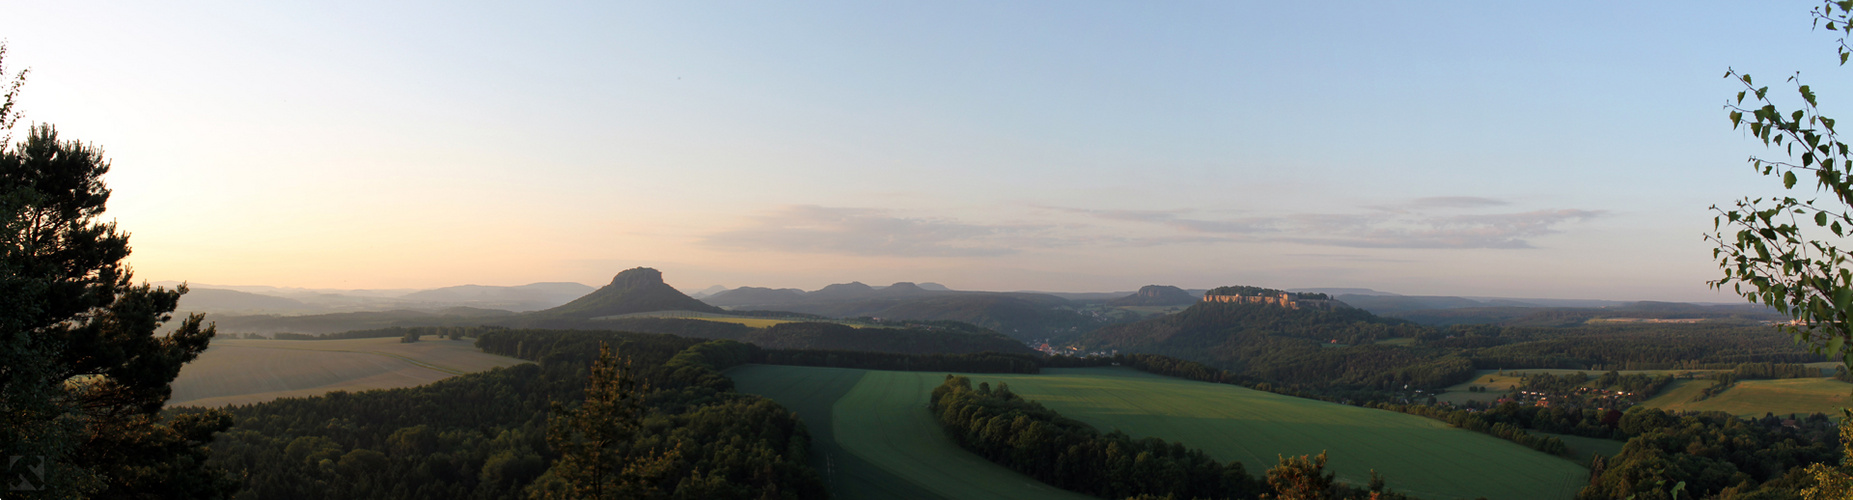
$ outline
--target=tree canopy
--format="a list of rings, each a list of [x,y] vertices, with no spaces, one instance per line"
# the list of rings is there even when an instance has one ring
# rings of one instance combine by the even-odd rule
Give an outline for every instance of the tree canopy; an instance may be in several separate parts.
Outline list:
[[[1727,287],[1750,300],[1772,306],[1795,320],[1787,327],[1797,342],[1853,366],[1853,336],[1853,270],[1847,269],[1851,255],[1839,242],[1853,233],[1853,160],[1848,145],[1838,136],[1835,119],[1823,113],[1818,95],[1795,74],[1787,78],[1800,101],[1786,110],[1767,86],[1756,86],[1752,75],[1732,69],[1724,74],[1742,87],[1725,106],[1733,127],[1746,129],[1756,140],[1780,154],[1776,157],[1751,156],[1748,161],[1758,174],[1779,178],[1785,193],[1778,196],[1741,198],[1728,208],[1713,206],[1715,231],[1705,237],[1717,245],[1713,253],[1724,275],[1708,283],[1715,288]],[[1853,1],[1827,1],[1813,11],[1816,26],[1842,33],[1837,51],[1842,66],[1853,56],[1845,35],[1853,33]],[[1812,184],[1814,195],[1800,198],[1789,193]]]
[[[197,314],[180,320],[170,332],[158,334],[186,291],[134,284],[125,259],[129,256],[128,234],[101,220],[110,192],[101,179],[111,165],[97,146],[60,138],[52,125],[32,125],[24,139],[16,144],[0,143],[0,450],[30,464],[29,473],[9,485],[10,490],[47,497],[155,495],[213,497],[230,493],[229,479],[202,466],[205,443],[231,423],[222,412],[192,413],[164,421],[159,415],[181,366],[203,352],[215,331]],[[24,79],[23,71],[6,88],[0,110],[0,126],[17,122],[15,98]]]

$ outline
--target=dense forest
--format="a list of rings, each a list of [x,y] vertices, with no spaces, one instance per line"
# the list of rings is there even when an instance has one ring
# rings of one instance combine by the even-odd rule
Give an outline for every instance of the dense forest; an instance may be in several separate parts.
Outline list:
[[[1566,327],[1530,327],[1495,325],[1460,325],[1437,328],[1374,315],[1361,309],[1292,309],[1263,304],[1199,303],[1178,313],[1126,324],[1110,325],[1072,340],[1082,351],[1117,351],[1159,354],[1203,363],[1242,379],[1290,387],[1291,392],[1324,394],[1345,399],[1385,398],[1404,386],[1432,390],[1461,383],[1483,369],[1558,368],[1605,370],[1652,369],[1732,369],[1748,364],[1788,365],[1824,360],[1792,344],[1786,335],[1766,326],[1736,323],[1595,323]]]
[[[820,498],[824,487],[806,461],[808,434],[793,414],[768,400],[731,391],[731,382],[716,371],[748,360],[753,346],[726,341],[710,342],[666,335],[605,332],[488,331],[478,341],[487,351],[507,353],[538,362],[452,378],[422,387],[357,393],[335,392],[326,395],[227,408],[237,424],[212,444],[212,463],[232,471],[244,484],[236,498],[427,498],[431,499],[545,497],[564,491],[565,485],[549,468],[560,456],[547,440],[551,403],[582,400],[589,367],[601,345],[610,345],[630,361],[649,389],[642,399],[648,408],[632,451],[675,450],[643,483],[651,498],[763,498]]]
[[[1589,499],[1627,498],[1656,499],[1670,498],[1667,485],[1685,483],[1685,492],[1694,497],[1722,496],[1739,499],[1799,498],[1800,490],[1814,484],[1801,467],[1811,463],[1838,463],[1840,448],[1837,424],[1820,413],[1796,420],[1773,416],[1748,420],[1721,413],[1673,414],[1656,409],[1636,408],[1620,418],[1615,430],[1630,437],[1627,445],[1617,457],[1600,460],[1592,469],[1592,482],[1578,497]]]

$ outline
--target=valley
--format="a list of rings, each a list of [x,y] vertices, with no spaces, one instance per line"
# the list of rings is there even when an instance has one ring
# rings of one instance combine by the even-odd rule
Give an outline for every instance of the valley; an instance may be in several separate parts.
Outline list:
[[[1428,499],[1479,496],[1514,499],[1569,496],[1587,480],[1588,471],[1570,460],[1533,451],[1495,438],[1462,430],[1420,417],[1289,397],[1224,385],[1181,380],[1117,368],[1049,369],[1042,374],[970,374],[976,380],[1008,383],[1013,392],[1106,431],[1118,428],[1136,437],[1155,436],[1204,448],[1218,459],[1240,461],[1250,472],[1271,468],[1277,455],[1330,453],[1339,481],[1362,485],[1373,468],[1400,491]],[[961,451],[939,435],[930,418],[916,408],[925,403],[925,393],[944,378],[943,372],[893,372],[751,365],[728,371],[740,389],[820,414],[827,403],[837,456],[852,455],[857,467],[876,469],[947,498],[1025,498],[1021,475],[992,465],[991,472],[968,470],[957,474],[974,480],[947,482],[941,474],[976,466],[943,456]],[[870,472],[831,480],[845,491],[843,498],[883,498],[853,486]]]
[[[576,398],[577,381],[601,344],[647,362],[640,373],[660,386],[649,417],[663,423],[694,418],[677,398],[725,387],[739,395],[706,400],[721,412],[790,411],[810,442],[803,460],[818,482],[792,478],[791,487],[822,488],[835,498],[1084,498],[954,443],[924,405],[949,372],[1000,388],[1103,433],[1123,432],[1126,440],[1170,440],[1220,463],[1237,464],[1256,483],[1285,456],[1329,454],[1323,470],[1349,492],[1381,483],[1405,498],[1565,498],[1616,485],[1616,477],[1642,467],[1669,467],[1623,447],[1628,440],[1684,429],[1713,429],[1763,443],[1796,442],[1778,464],[1800,464],[1823,450],[1819,441],[1852,385],[1821,376],[1829,366],[1763,326],[1728,318],[1717,321],[1591,321],[1645,311],[1705,312],[1669,305],[1601,313],[1562,308],[1537,310],[1519,322],[1434,326],[1374,314],[1318,293],[1224,286],[1218,300],[1176,304],[1178,290],[1152,287],[1119,300],[957,292],[916,287],[834,287],[816,292],[774,291],[813,312],[715,307],[675,291],[652,269],[631,269],[591,293],[549,310],[476,316],[476,326],[455,326],[461,317],[427,317],[429,326],[385,326],[323,334],[230,334],[183,370],[170,404],[179,407],[222,407],[279,418],[364,395],[370,398],[454,398],[493,386],[543,383],[548,398]],[[949,311],[1015,321],[1057,318],[1029,331],[1050,334],[1073,318],[1089,318],[1090,326],[1051,337],[1024,339],[966,321],[839,315],[828,303],[895,311]],[[536,437],[541,400],[524,399],[520,406],[486,414],[456,431]],[[1759,458],[1720,455],[1705,467],[1751,467]],[[1037,354],[1025,340],[1055,344],[1049,351],[1105,353],[1084,357]],[[545,477],[474,488],[547,488]],[[1723,376],[1735,385],[1701,401],[1692,400]],[[1768,412],[1799,418],[1749,420],[1751,427],[1733,428],[1730,422]],[[518,449],[537,451],[554,445],[532,440]],[[1651,443],[1681,442],[1663,435]]]

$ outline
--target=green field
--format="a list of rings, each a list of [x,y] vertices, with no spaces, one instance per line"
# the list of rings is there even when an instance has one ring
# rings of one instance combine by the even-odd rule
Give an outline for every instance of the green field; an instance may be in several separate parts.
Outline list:
[[[1105,431],[1117,428],[1137,437],[1155,436],[1202,448],[1221,460],[1239,460],[1254,474],[1274,465],[1279,455],[1331,453],[1330,469],[1343,481],[1362,485],[1372,468],[1383,474],[1394,489],[1426,498],[1569,498],[1587,479],[1588,471],[1566,459],[1540,453],[1485,435],[1451,428],[1440,422],[1415,416],[1289,397],[1226,385],[1187,381],[1116,368],[1049,369],[1040,375],[976,374],[974,382],[1007,382],[1016,393],[1041,402],[1068,417],[1087,422]],[[964,452],[945,439],[924,409],[927,392],[943,380],[943,372],[891,372],[779,366],[747,366],[729,372],[741,390],[792,403],[808,423],[830,397],[816,387],[838,387],[855,377],[854,384],[830,405],[831,446],[858,461],[846,469],[842,457],[825,474],[841,498],[890,498],[889,483],[855,483],[862,466],[877,469],[918,489],[949,498],[1045,498],[1054,493],[1036,491],[1032,486],[1047,488]]]
[[[1853,391],[1853,384],[1825,378],[1804,378],[1800,379],[1745,380],[1719,394],[1698,402],[1691,401],[1699,392],[1714,383],[1708,380],[1679,380],[1659,395],[1641,404],[1650,407],[1682,411],[1721,411],[1740,416],[1759,417],[1771,412],[1778,415],[1824,413],[1830,416],[1840,416],[1840,408],[1849,407],[1849,393]]]
[[[727,371],[739,391],[767,396],[798,413],[813,436],[813,464],[825,478],[834,499],[1084,499],[1089,497],[1051,487],[960,449],[944,435],[925,408],[927,393],[936,383],[928,383],[928,374],[831,368],[748,365]]]
[[[403,344],[398,337],[384,338],[329,340],[263,340],[213,339],[208,350],[184,367],[173,385],[169,404],[213,407],[262,402],[283,397],[313,396],[337,390],[353,391],[418,386],[460,374],[519,364],[526,361],[480,352],[470,341],[432,340]]]
[[[1520,383],[1520,377],[1512,372],[1501,373],[1495,370],[1480,370],[1479,374],[1472,380],[1446,388],[1444,393],[1437,396],[1438,401],[1456,404],[1463,404],[1470,401],[1492,402],[1503,396]],[[1472,386],[1481,386],[1487,388],[1487,392],[1471,392],[1467,389]]]

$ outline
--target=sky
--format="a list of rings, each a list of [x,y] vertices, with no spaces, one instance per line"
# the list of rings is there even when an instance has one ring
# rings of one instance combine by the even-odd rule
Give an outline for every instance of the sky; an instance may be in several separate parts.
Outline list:
[[[95,2],[14,1],[0,7],[7,71],[31,70],[20,99],[26,122],[55,124],[62,137],[98,144],[111,159],[109,217],[130,233],[139,280],[316,288],[418,288],[570,281],[600,286],[624,268],[652,266],[685,291],[716,285],[815,288],[831,283],[935,282],[967,290],[1117,291],[1146,285],[1370,288],[1402,294],[1729,302],[1742,300],[1705,284],[1720,275],[1706,239],[1715,205],[1783,192],[1744,161],[1766,151],[1725,119],[1730,67],[1755,75],[1784,97],[1796,72],[1820,94],[1827,111],[1852,94],[1831,32],[1810,29],[1812,1],[1599,2],[519,2]]]

